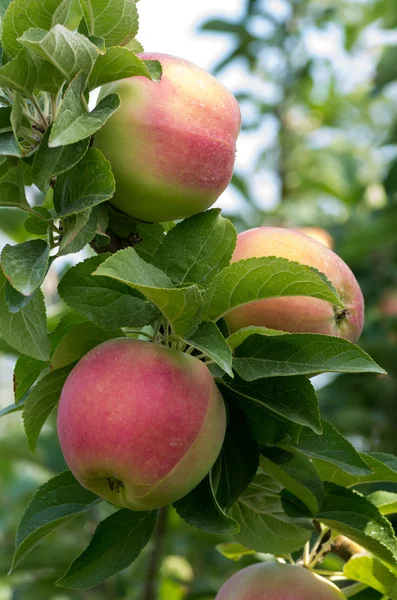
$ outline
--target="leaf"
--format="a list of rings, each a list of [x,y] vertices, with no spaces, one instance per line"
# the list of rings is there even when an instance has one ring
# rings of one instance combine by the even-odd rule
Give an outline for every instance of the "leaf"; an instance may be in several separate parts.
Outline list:
[[[35,206],[24,223],[24,226],[27,231],[36,235],[46,235],[49,227],[52,223],[53,219],[51,214],[48,210],[41,206]]]
[[[103,126],[108,119],[120,106],[120,100],[117,94],[111,94],[102,99],[90,113],[83,101],[83,93],[85,86],[85,76],[80,74],[72,81],[66,91],[59,109],[58,114],[51,131],[49,142],[49,147],[54,148],[67,145],[74,144],[92,135]]]
[[[49,128],[46,132],[34,157],[32,168],[32,175],[34,184],[45,193],[48,189],[50,180],[54,177],[67,171],[76,165],[83,158],[87,151],[89,146],[89,138],[84,139],[72,144],[65,146],[59,146],[51,149],[48,145],[51,129]]]
[[[98,48],[93,44],[84,36],[76,32],[71,31],[62,25],[57,24],[49,31],[42,29],[32,28],[25,32],[18,40],[22,44],[42,59],[48,62],[61,73],[63,80],[69,82],[79,74],[86,81],[99,54]]]
[[[237,236],[235,228],[231,222],[220,215],[220,209],[212,209],[188,218],[179,223],[168,233],[154,258],[154,264],[160,269],[167,274],[174,284],[184,285],[196,283],[206,287],[222,269],[228,265],[235,248]]]
[[[379,560],[372,556],[357,555],[352,557],[344,566],[343,572],[346,578],[352,580],[360,582],[378,591],[390,600],[397,600],[397,577]]]
[[[306,427],[303,431],[297,444],[292,442],[281,444],[285,449],[297,452],[311,459],[320,459],[338,466],[341,469],[347,473],[354,475],[367,475],[371,473],[371,469],[354,448],[349,441],[344,438],[331,423],[322,420],[323,433],[319,437]]]
[[[5,156],[22,157],[23,153],[21,148],[13,133],[12,132],[8,133],[0,134],[0,156]]]
[[[322,431],[318,401],[314,388],[307,378],[298,376],[287,378],[268,378],[251,382],[246,382],[237,376],[232,380],[224,378],[221,383],[240,397],[240,401],[254,406],[259,410],[263,408],[268,409],[263,414],[263,419],[267,418],[268,410],[295,423],[311,428],[315,433],[320,434]]]
[[[135,0],[80,0],[80,4],[83,12],[87,29],[90,35],[101,37],[105,40],[107,46],[123,46],[129,43],[136,36],[138,29],[138,15]]]
[[[136,512],[126,509],[122,509],[113,514],[100,523],[87,549],[74,561],[65,575],[56,583],[60,586],[75,589],[85,589],[99,584],[104,580],[130,565],[140,553],[148,542],[153,532],[156,522],[156,512]]]
[[[15,402],[18,403],[28,391],[35,382],[43,370],[46,366],[46,362],[35,359],[25,355],[20,355],[15,365],[14,372],[14,388]]]
[[[86,210],[95,206],[111,198],[115,189],[115,184],[109,163],[103,156],[100,151],[95,148],[89,148],[87,152],[77,165],[65,173],[59,176],[54,191],[54,206],[57,212],[58,216],[66,216]]]
[[[30,303],[25,307],[16,313],[9,313],[5,296],[5,289],[7,280],[0,269],[0,334],[11,347],[26,355],[39,360],[48,360],[50,347],[47,334],[46,321],[46,313],[43,294],[39,291],[34,295]]]
[[[28,296],[25,296],[13,288],[11,284],[7,281],[5,285],[5,298],[7,306],[10,313],[16,313],[20,311],[28,305],[32,299],[34,295],[34,293]]]
[[[269,257],[260,257],[238,261],[225,268],[214,278],[204,296],[204,318],[215,321],[229,312],[232,308],[261,299],[286,296],[310,296],[327,301],[337,306],[343,307],[342,302],[329,282],[324,276],[314,269],[283,258]]]
[[[323,484],[316,470],[308,458],[276,448],[266,448],[262,450],[261,464],[266,473],[278,481],[290,492],[302,501],[309,509],[312,515],[316,514],[320,507],[324,492]]]
[[[90,275],[108,258],[103,255],[90,258],[69,269],[60,282],[58,290],[61,297],[69,307],[81,314],[98,325],[110,329],[115,329],[119,327],[141,327],[152,323],[158,316],[158,310],[127,285],[105,277],[94,276]]]
[[[376,506],[383,515],[393,514],[397,513],[397,494],[392,492],[384,491],[377,491],[367,496],[367,499]]]
[[[271,336],[288,335],[288,333],[280,330],[269,329],[265,327],[259,326],[248,326],[250,327],[243,328],[230,335],[227,339],[228,344],[233,350],[243,343],[246,339],[255,334],[260,335],[267,335]]]
[[[15,289],[26,296],[31,295],[41,284],[47,274],[50,252],[49,245],[43,240],[36,239],[13,246],[6,244],[3,249],[1,255],[1,264],[5,275]]]
[[[341,469],[340,466],[319,460],[314,461],[317,470],[324,481],[332,482],[345,487],[348,487],[371,482],[388,482],[397,483],[397,457],[390,454],[376,453],[363,453],[359,455],[371,471],[366,474],[348,473]]]
[[[24,47],[13,60],[0,67],[0,85],[11,89],[27,97],[32,97],[37,82],[40,65],[40,60],[36,57],[31,55]],[[17,1],[14,0],[13,4]]]
[[[134,248],[141,258],[148,262],[153,262],[153,258],[158,248],[164,239],[165,233],[164,224],[158,223],[147,223],[136,221],[127,215],[118,212],[108,205],[109,223],[109,229],[121,238],[126,240],[127,243],[132,243],[136,244]]]
[[[103,85],[129,77],[136,76],[143,76],[153,81],[157,82],[160,80],[162,72],[160,63],[157,61],[143,61],[127,48],[123,47],[109,47],[104,55],[98,57],[89,78],[89,89],[92,90]],[[151,64],[156,62],[156,66]],[[155,66],[156,70],[152,68]]]
[[[396,64],[397,58],[397,48],[394,46],[386,47],[383,53],[377,66],[376,79],[376,84],[379,90],[386,85],[396,80],[397,78],[397,68]]]
[[[50,480],[39,488],[26,510],[19,524],[16,539],[16,548],[11,569],[12,572],[32,549],[46,536],[58,527],[90,509],[101,501],[97,496],[80,485],[70,471],[65,471]]]
[[[240,531],[234,538],[241,544],[256,551],[280,555],[289,553],[301,549],[310,538],[313,532],[313,528],[309,519],[293,519],[286,515],[282,506],[280,496],[283,486],[267,475],[265,470],[261,465],[257,475],[247,489],[240,497],[232,509],[231,514],[236,520],[240,526]]]
[[[22,47],[18,39],[24,32],[33,27],[48,30],[58,23],[65,23],[68,16],[70,0],[13,0],[5,13],[2,30],[2,42],[8,54],[15,56]]]
[[[58,256],[63,256],[72,253],[76,253],[83,249],[86,245],[92,241],[96,234],[98,219],[98,212],[99,206],[69,216],[63,219],[63,231],[62,238],[60,243]]]
[[[370,372],[384,374],[384,370],[375,363],[370,356],[359,347],[345,339],[318,334],[291,334],[279,336],[270,336],[253,334],[236,348],[233,367],[241,377],[247,381],[252,381],[266,377],[304,375],[313,375],[325,372],[345,372],[349,373]]]
[[[231,542],[219,544],[215,547],[218,552],[227,559],[235,561],[239,561],[242,557],[255,554],[255,551],[247,548],[241,544]]]
[[[216,324],[209,322],[205,322],[200,324],[200,325],[192,335],[185,337],[185,341],[192,346],[204,353],[224,370],[228,374],[233,378],[232,363],[232,354],[231,350]]]
[[[44,376],[32,389],[25,401],[23,412],[24,427],[28,442],[29,447],[32,453],[34,453],[39,435],[44,424],[51,412],[58,402],[64,384],[71,370],[71,366],[69,364],[67,367],[53,371]]]
[[[371,502],[355,491],[338,486],[332,483],[325,482],[325,495],[320,509],[315,518],[337,532],[348,537],[368,550],[377,557],[384,561],[397,572],[397,543],[391,523],[387,520]]]
[[[24,183],[24,171],[22,165],[18,164],[17,166],[10,168],[0,180],[0,206],[20,208],[22,210],[29,211],[30,207],[26,199]]]
[[[58,345],[52,355],[50,368],[53,370],[60,369],[77,361],[85,355],[90,350],[101,343],[116,337],[123,337],[124,333],[120,330],[112,331],[106,330],[92,323],[79,323],[71,328]]]
[[[227,403],[229,415],[229,420],[224,441],[220,455],[212,470],[211,477],[216,497],[220,506],[227,511],[250,484],[257,471],[259,463],[259,450],[258,445],[253,437],[243,412],[237,404],[229,401]]]
[[[23,400],[16,404],[12,404],[1,409],[0,410],[0,417],[2,417],[13,413],[18,412],[23,409],[24,404]]]
[[[200,322],[201,302],[202,297],[198,286],[192,286],[174,289],[172,283],[164,273],[154,266],[142,260],[133,248],[127,248],[110,257],[95,271],[95,275],[105,276],[128,285],[145,295],[164,314],[171,326],[174,334],[182,336],[187,335],[195,330]]]
[[[0,133],[3,133],[12,131],[11,118],[11,114],[12,110],[11,107],[0,107]]]
[[[212,534],[221,535],[228,535],[237,533],[239,529],[238,525],[233,518],[227,516],[220,506],[216,498],[213,487],[212,477],[211,472],[198,486],[183,498],[173,504],[174,507],[180,516],[189,524],[195,527]]]

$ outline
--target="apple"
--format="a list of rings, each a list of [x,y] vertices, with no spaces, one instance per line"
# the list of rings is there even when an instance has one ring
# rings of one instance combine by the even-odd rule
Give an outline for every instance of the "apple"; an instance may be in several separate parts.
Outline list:
[[[226,418],[223,400],[210,372],[203,362],[189,355],[154,343],[128,338],[117,338],[98,345],[80,360],[68,377],[61,393],[57,421],[59,438],[64,457],[70,469],[80,484],[115,505],[138,511],[154,509],[173,502],[185,496],[205,477],[218,457],[225,436]]]
[[[184,218],[200,212],[211,206],[225,189],[231,180],[235,157],[235,146],[241,123],[240,109],[234,96],[210,74],[188,61],[170,55],[157,53],[140,53],[139,58],[146,60],[159,60],[164,68],[160,83],[155,83],[142,76],[126,78],[111,85],[110,91],[119,94],[121,101],[120,108],[95,135],[95,144],[110,162],[116,181],[116,191],[111,202],[117,209],[136,219],[149,222],[158,222]]]
[[[232,332],[251,325],[260,326],[292,332],[310,332],[336,336],[355,341],[359,338],[363,327],[364,313],[364,301],[360,287],[348,266],[334,252],[312,238],[299,232],[283,228],[269,227],[260,227],[238,234],[236,247],[232,258],[232,262],[253,257],[272,256],[281,257],[313,267],[324,273],[334,286],[346,308],[343,310],[323,300],[311,297],[297,296],[281,297],[255,301],[235,308],[224,316]]]
[[[294,230],[309,236],[328,247],[328,248],[333,249],[334,245],[334,241],[333,238],[328,231],[322,228],[318,227],[297,227],[299,228],[294,228]]]
[[[339,588],[329,581],[300,566],[282,564],[275,562],[268,562],[247,567],[233,575],[222,587],[214,600],[345,600],[345,596]]]

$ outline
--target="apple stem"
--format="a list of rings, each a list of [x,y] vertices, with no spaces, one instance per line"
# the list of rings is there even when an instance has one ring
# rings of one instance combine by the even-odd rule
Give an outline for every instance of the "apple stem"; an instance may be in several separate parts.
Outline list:
[[[157,596],[157,585],[158,573],[162,552],[163,543],[167,528],[168,506],[166,506],[159,509],[157,523],[153,539],[153,543],[149,560],[148,568],[143,591],[142,600],[156,600]]]

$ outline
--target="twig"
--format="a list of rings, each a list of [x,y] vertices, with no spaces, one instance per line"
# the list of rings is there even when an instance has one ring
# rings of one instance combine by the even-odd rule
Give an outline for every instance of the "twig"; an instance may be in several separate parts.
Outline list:
[[[156,600],[157,594],[157,588],[158,570],[160,565],[163,543],[166,531],[168,512],[168,506],[159,509],[158,518],[153,540],[153,545],[150,557],[149,558],[149,563],[142,598],[142,600]]]

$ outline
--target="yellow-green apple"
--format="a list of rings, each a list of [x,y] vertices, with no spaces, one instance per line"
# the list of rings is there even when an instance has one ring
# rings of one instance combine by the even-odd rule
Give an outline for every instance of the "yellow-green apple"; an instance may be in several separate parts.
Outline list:
[[[346,263],[331,250],[314,239],[299,232],[283,228],[269,227],[260,227],[243,232],[238,235],[236,248],[232,257],[232,262],[253,257],[272,256],[281,257],[313,267],[325,274],[335,288],[346,308],[341,309],[324,300],[303,296],[289,296],[255,301],[232,309],[225,317],[232,332],[251,325],[263,326],[290,332],[310,332],[336,336],[355,341],[359,338],[363,327],[364,311],[364,301],[360,286]]]
[[[329,581],[300,566],[269,562],[250,566],[236,573],[224,584],[218,593],[215,600],[345,600],[345,596],[339,588]]]
[[[322,228],[318,227],[297,227],[299,228],[294,228],[294,230],[309,236],[328,247],[328,248],[333,249],[334,243],[333,237],[331,235],[328,231]]]
[[[207,367],[195,357],[153,343],[127,338],[117,338],[98,345],[80,360],[71,372],[62,390],[58,412],[58,433],[65,460],[78,481],[86,488],[114,504],[134,510],[149,510],[174,502],[190,492],[207,474],[218,457],[225,434],[225,409],[223,400]]]
[[[137,55],[143,60],[160,60],[163,70],[161,81],[157,84],[142,76],[127,78],[112,84],[110,91],[119,93],[122,105],[95,136],[95,144],[110,162],[116,181],[116,191],[111,203],[119,210],[137,219],[150,222],[157,222],[184,218],[205,210],[214,203],[230,182],[234,165],[236,140],[240,129],[241,119],[238,103],[232,94],[210,74],[186,60],[169,55],[156,53],[144,53]]]

